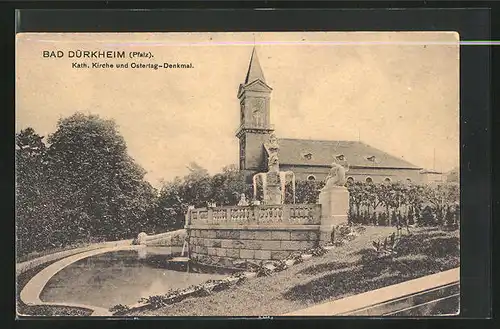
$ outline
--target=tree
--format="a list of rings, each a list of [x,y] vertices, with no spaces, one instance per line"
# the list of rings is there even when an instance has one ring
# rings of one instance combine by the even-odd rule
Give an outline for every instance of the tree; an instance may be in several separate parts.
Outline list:
[[[53,215],[57,213],[57,209],[52,201],[48,192],[50,188],[47,173],[47,165],[46,156],[47,148],[43,140],[45,138],[39,135],[31,128],[27,128],[17,133],[15,138],[16,144],[15,154],[16,164],[16,183],[15,187],[16,193],[16,221],[17,253],[24,254],[39,249],[41,249],[50,244],[45,237],[47,231],[50,231],[53,226],[57,226],[59,223],[53,221]]]
[[[442,184],[428,185],[423,187],[422,191],[423,199],[432,205],[438,223],[443,223],[446,216],[446,212],[449,207],[459,202],[459,183],[440,183]]]
[[[356,209],[356,217],[359,219],[361,216],[360,212],[360,208],[365,199],[364,184],[361,182],[355,182],[351,184],[348,184],[347,188],[349,192],[350,204],[354,205]]]
[[[393,194],[392,192],[391,185],[385,184],[383,184],[379,186],[378,193],[378,200],[380,200],[380,204],[385,208],[385,214],[384,219],[388,220],[390,220],[390,209],[393,204],[392,202],[392,198]],[[391,225],[391,222],[389,221],[389,225]]]
[[[374,211],[382,204],[382,200],[379,197],[379,193],[381,186],[381,184],[370,183],[366,183],[365,182],[363,192],[364,190],[363,197],[362,195],[363,200],[362,204],[367,207],[368,213],[372,212],[370,211]]]
[[[421,218],[418,220],[417,224],[420,226],[431,226],[435,224],[435,218],[431,207],[430,206],[426,206],[423,210],[421,214]]]
[[[217,202],[221,204],[228,201],[231,197],[226,194],[227,190],[231,189],[238,177],[231,166],[226,168],[223,174],[219,174],[211,177],[207,170],[193,161],[188,167],[189,173],[182,178],[176,177],[173,181],[164,183],[159,193],[156,208],[156,215],[160,218],[156,221],[164,223],[162,228],[168,230],[184,227],[185,217],[189,206],[194,206],[195,208],[206,207],[208,203]]]
[[[388,217],[386,213],[384,212],[383,212],[379,214],[378,219],[378,225],[380,226],[384,226],[388,224]]]
[[[153,188],[144,180],[145,172],[127,153],[126,144],[114,121],[102,119],[98,116],[77,113],[67,118],[59,120],[56,132],[48,137],[50,145],[48,151],[49,171],[53,186],[59,186],[53,195],[55,201],[62,206],[60,217],[66,224],[66,229],[74,234],[74,238],[95,237],[100,236],[107,239],[117,239],[134,236],[140,228],[139,223],[145,224],[145,216],[155,197]]]
[[[165,183],[160,190],[155,207],[156,210],[155,217],[158,223],[158,227],[168,230],[177,228],[181,228],[184,224],[184,217],[189,205],[189,201],[185,199],[183,186],[184,182],[181,178],[177,177],[173,181]]]
[[[391,214],[389,225],[391,226],[398,225],[398,223],[396,213],[393,209]]]
[[[233,205],[237,204],[240,198],[241,194],[245,194],[246,198],[250,200],[251,196],[249,193],[249,189],[244,176],[243,172],[239,171],[236,165],[231,165],[223,168],[222,173],[215,174],[211,179],[212,193],[211,199],[219,205]]]
[[[296,182],[296,203],[300,203],[313,204],[317,202],[318,200],[320,190],[324,185],[324,181],[316,181],[300,180]],[[288,183],[286,189],[286,194],[285,201],[288,203],[293,203],[293,198],[292,187],[290,183]]]
[[[408,210],[407,220],[409,225],[413,225],[415,223],[414,218],[414,212],[413,207],[410,207],[409,212]]]
[[[189,174],[184,177],[183,181],[182,190],[183,188],[182,195],[185,200],[189,200],[190,204],[197,208],[202,207],[206,207],[208,202],[216,202],[213,199],[213,191],[212,186],[211,177],[207,170],[196,163],[193,162],[188,166]]]

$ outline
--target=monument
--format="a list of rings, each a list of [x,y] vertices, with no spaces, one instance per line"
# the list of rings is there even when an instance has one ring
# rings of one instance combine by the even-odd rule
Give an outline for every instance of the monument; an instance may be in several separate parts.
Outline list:
[[[295,174],[291,171],[280,171],[279,166],[279,160],[278,156],[279,152],[279,146],[277,138],[273,131],[270,135],[268,142],[264,143],[264,147],[266,151],[268,160],[267,167],[268,171],[264,173],[258,173],[253,176],[253,183],[254,201],[257,197],[257,178],[261,179],[263,191],[263,203],[266,205],[276,205],[283,204],[285,200],[285,191],[287,180],[287,176],[291,178],[293,197],[293,203],[295,203]]]
[[[345,186],[346,182],[346,173],[349,169],[349,165],[343,154],[335,156],[328,175],[325,181],[325,185],[320,192],[319,197],[319,204],[321,204],[320,243],[326,243],[330,241],[332,232],[337,225],[347,223],[347,215],[349,208],[349,192]]]

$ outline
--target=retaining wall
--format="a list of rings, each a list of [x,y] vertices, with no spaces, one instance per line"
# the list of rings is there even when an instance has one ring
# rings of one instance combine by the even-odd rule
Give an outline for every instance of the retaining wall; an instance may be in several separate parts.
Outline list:
[[[294,228],[286,228],[278,226],[274,227],[232,227],[194,228],[190,229],[190,254],[192,258],[204,256],[211,256],[220,257],[221,261],[226,260],[230,261],[239,260],[276,260],[285,258],[291,253],[295,251],[304,250],[317,246],[319,239],[319,225],[294,225]]]

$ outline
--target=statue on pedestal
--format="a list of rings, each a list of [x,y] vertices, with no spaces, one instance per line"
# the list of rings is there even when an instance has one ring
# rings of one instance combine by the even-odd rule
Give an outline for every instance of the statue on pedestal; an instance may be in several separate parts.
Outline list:
[[[243,192],[240,196],[240,199],[237,205],[240,206],[248,206],[249,204],[244,193]]]
[[[268,142],[264,143],[264,146],[267,152],[268,156],[268,172],[279,172],[279,161],[278,157],[279,147],[278,140],[276,136],[273,131],[271,134]]]
[[[344,155],[337,155],[335,157],[328,175],[325,180],[325,188],[329,188],[334,186],[343,187],[346,183],[346,174],[349,170],[349,165]]]
[[[275,205],[284,203],[285,197],[285,189],[287,181],[287,177],[291,177],[291,180],[293,192],[293,201],[295,204],[295,176],[292,171],[280,172],[278,155],[279,151],[279,144],[277,138],[273,131],[270,135],[268,142],[264,142],[264,147],[267,153],[267,172],[263,173],[258,173],[253,176],[254,197],[255,200],[257,193],[256,195],[257,177],[262,181],[263,193],[263,198],[264,204],[271,204]]]

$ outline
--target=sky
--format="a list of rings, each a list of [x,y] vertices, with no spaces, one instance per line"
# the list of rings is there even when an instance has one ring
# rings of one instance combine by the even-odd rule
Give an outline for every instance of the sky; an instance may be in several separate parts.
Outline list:
[[[16,132],[29,126],[45,137],[54,132],[58,120],[79,111],[115,120],[127,144],[129,153],[147,172],[146,179],[155,186],[188,173],[187,164],[196,162],[214,174],[223,167],[238,162],[238,141],[234,135],[239,123],[238,87],[245,77],[252,50],[255,45],[267,84],[273,88],[271,96],[271,119],[278,137],[331,140],[359,140],[424,168],[447,171],[459,165],[459,53],[458,34],[453,32],[267,32],[263,33],[192,33],[18,34],[16,42]],[[73,63],[193,63],[193,69],[72,69]],[[66,58],[68,50],[106,50],[151,52],[155,58],[119,59],[84,59]],[[43,58],[43,51],[65,51],[64,58]]]

